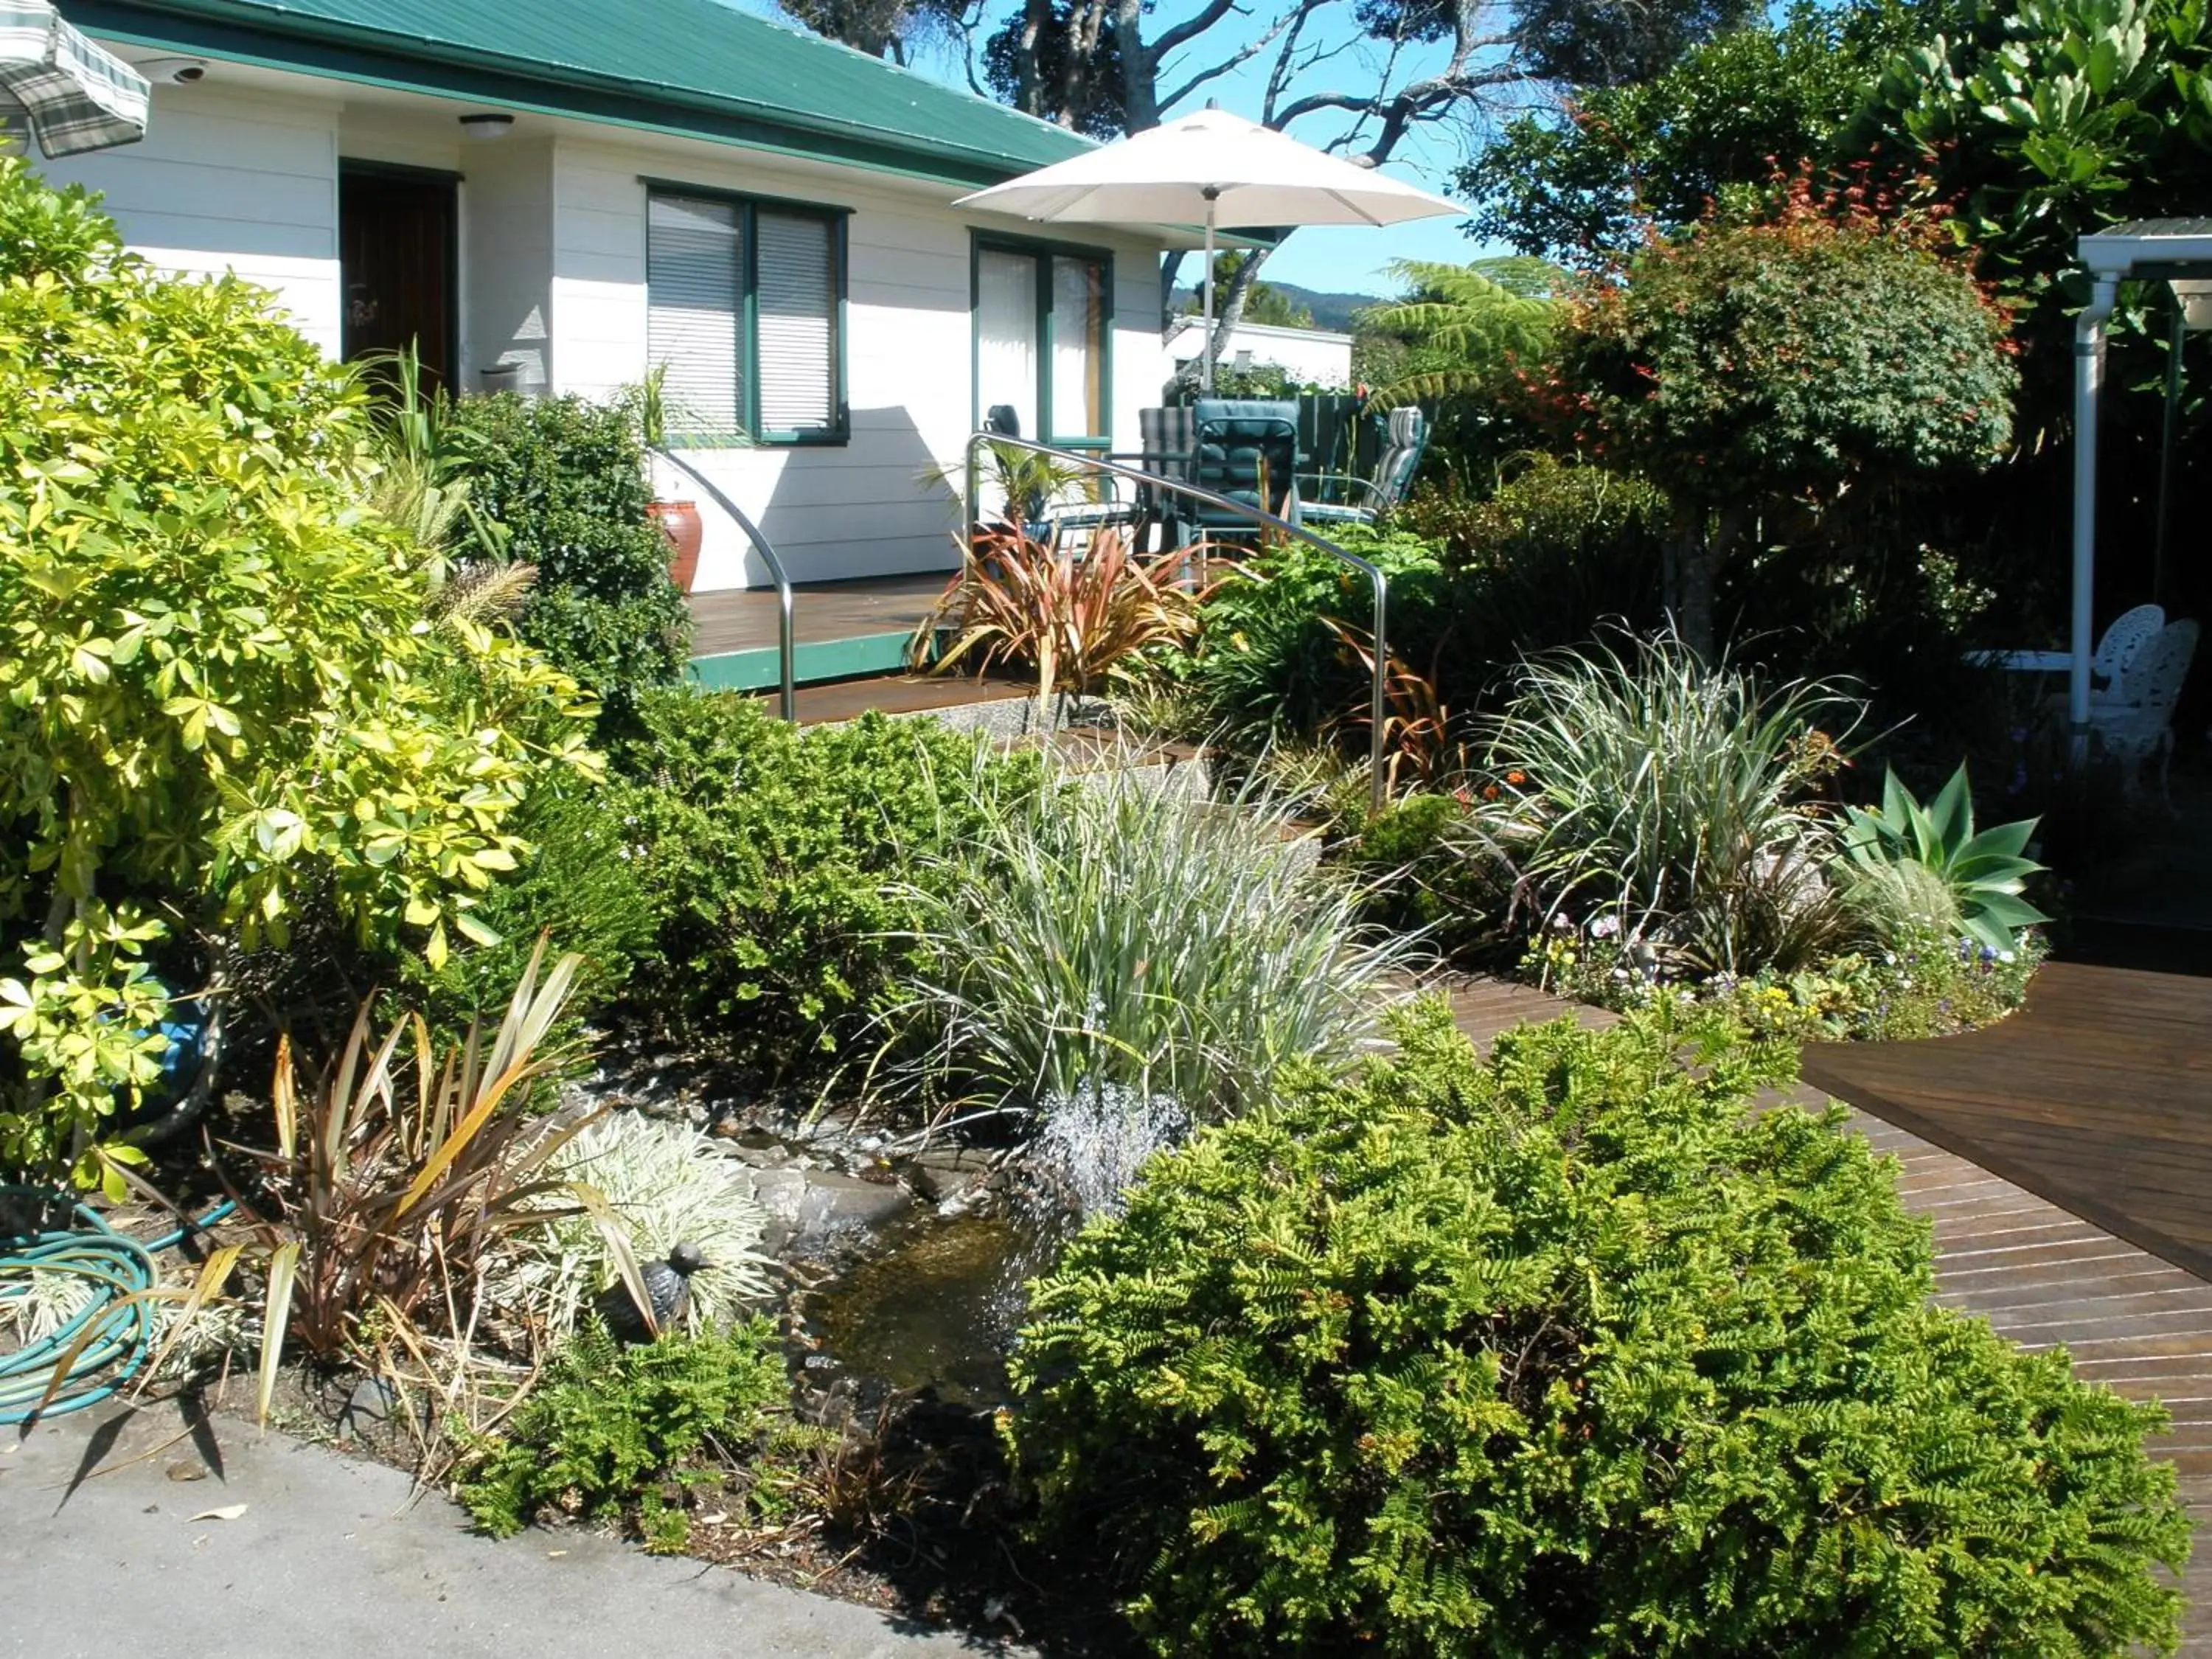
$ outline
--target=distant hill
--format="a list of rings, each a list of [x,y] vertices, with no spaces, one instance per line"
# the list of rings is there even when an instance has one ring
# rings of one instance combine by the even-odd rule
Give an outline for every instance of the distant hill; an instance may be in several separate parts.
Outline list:
[[[1368,294],[1315,290],[1293,283],[1275,282],[1263,276],[1261,282],[1311,313],[1316,329],[1350,333],[1356,312],[1379,303],[1382,296]],[[1194,285],[1179,291],[1179,308],[1196,309],[1199,295]]]
[[[1313,290],[1294,283],[1273,281],[1263,276],[1261,280],[1311,313],[1316,327],[1323,330],[1348,332],[1352,330],[1354,313],[1379,303],[1382,296],[1368,294]]]

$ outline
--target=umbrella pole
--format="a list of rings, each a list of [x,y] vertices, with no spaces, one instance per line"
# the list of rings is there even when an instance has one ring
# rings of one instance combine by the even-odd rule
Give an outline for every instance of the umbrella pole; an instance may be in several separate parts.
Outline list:
[[[1215,263],[1215,193],[1210,187],[1206,191],[1205,259],[1201,279],[1203,326],[1201,357],[1201,395],[1210,398],[1212,394],[1214,349],[1212,293]]]

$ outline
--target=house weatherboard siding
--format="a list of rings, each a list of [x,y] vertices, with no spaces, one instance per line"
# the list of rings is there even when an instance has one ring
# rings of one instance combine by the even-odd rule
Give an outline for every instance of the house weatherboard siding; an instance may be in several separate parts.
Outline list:
[[[255,94],[212,100],[187,100],[182,88],[155,88],[152,131],[159,136],[137,146],[40,164],[44,175],[57,184],[79,183],[101,191],[131,246],[161,266],[191,275],[235,274],[273,292],[300,331],[333,356],[340,350],[341,301],[337,248],[337,125],[330,106],[319,100]]]
[[[733,33],[694,61],[671,55],[672,85],[618,98],[611,88],[646,48],[625,39],[592,87],[565,63],[555,22],[584,16],[580,0],[516,9],[468,0],[64,0],[71,18],[129,58],[191,53],[210,67],[195,84],[156,83],[149,135],[142,144],[42,166],[48,177],[101,191],[131,246],[160,264],[190,274],[230,270],[269,289],[301,331],[333,356],[344,349],[349,299],[341,267],[341,177],[361,169],[449,181],[453,197],[453,385],[465,394],[504,364],[526,394],[606,397],[648,371],[647,199],[653,188],[833,210],[845,246],[842,429],[792,441],[693,448],[684,452],[772,540],[797,580],[828,580],[951,568],[957,510],[937,472],[957,473],[976,415],[974,254],[978,232],[1101,251],[1112,258],[1109,433],[1115,448],[1134,447],[1138,408],[1156,400],[1169,369],[1157,328],[1160,236],[1076,226],[1063,238],[1040,226],[953,210],[956,196],[1081,148],[1069,134],[706,0],[659,0],[638,9],[646,33],[705,22]],[[698,589],[763,585],[769,575],[735,523],[701,500],[706,533]],[[528,25],[505,45],[544,64],[471,64],[466,75],[513,96],[482,98],[450,86],[508,15]],[[458,118],[489,109],[515,116],[503,137],[467,137]],[[603,0],[588,10],[609,42],[624,31]],[[665,468],[661,493],[696,500],[697,486]],[[816,85],[819,97],[775,106],[779,87]],[[730,95],[708,108],[708,70]]]
[[[641,147],[582,140],[562,143],[557,156],[552,354],[559,387],[598,397],[637,378],[647,356],[646,180],[847,209],[846,390],[850,434],[844,442],[684,452],[757,522],[800,580],[835,580],[953,567],[957,515],[948,490],[924,478],[933,469],[957,469],[972,423],[971,219],[908,197],[732,153],[691,158],[679,173],[670,157]],[[1167,370],[1156,326],[1158,244],[1130,238],[1088,237],[1116,253],[1112,364],[1115,433],[1134,434],[1139,408],[1157,399]],[[697,585],[702,590],[760,584],[768,579],[734,525],[709,514]],[[696,494],[678,476],[663,477],[666,492]]]

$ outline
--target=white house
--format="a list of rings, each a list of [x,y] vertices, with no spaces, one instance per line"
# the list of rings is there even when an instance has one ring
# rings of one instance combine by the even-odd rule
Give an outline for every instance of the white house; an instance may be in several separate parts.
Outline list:
[[[1340,390],[1350,386],[1353,337],[1347,333],[1241,322],[1230,336],[1218,363],[1240,368],[1271,364],[1283,368],[1294,383]],[[1176,368],[1196,360],[1204,347],[1204,325],[1201,317],[1192,315],[1176,319],[1166,339],[1170,359]]]
[[[955,198],[1077,152],[1087,141],[883,62],[707,0],[61,0],[68,19],[138,66],[156,85],[149,135],[137,146],[49,164],[48,176],[100,189],[131,244],[158,264],[191,272],[230,270],[276,291],[301,330],[335,356],[418,343],[426,366],[459,392],[514,382],[526,392],[605,395],[665,362],[671,404],[700,444],[692,458],[760,525],[799,581],[861,577],[951,567],[953,501],[931,471],[958,467],[965,438],[992,405],[1012,404],[1025,434],[1073,447],[1133,449],[1139,407],[1154,398],[1168,372],[1158,330],[1158,254],[1188,233],[1143,228],[1052,238],[1028,222],[952,210]],[[709,516],[699,589],[759,586],[767,575],[736,528],[702,503]]]

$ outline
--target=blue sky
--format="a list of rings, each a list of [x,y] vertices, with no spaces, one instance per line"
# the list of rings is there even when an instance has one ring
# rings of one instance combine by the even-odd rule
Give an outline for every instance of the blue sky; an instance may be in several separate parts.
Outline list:
[[[1382,229],[1314,227],[1297,229],[1267,263],[1266,276],[1318,289],[1386,294],[1394,290],[1387,268],[1394,258],[1463,262],[1491,251],[1462,234],[1458,219],[1441,218]],[[1471,143],[1462,133],[1430,127],[1408,136],[1387,170],[1433,190],[1449,194],[1451,175]],[[1376,49],[1356,35],[1348,3],[1326,15],[1339,33],[1320,43],[1341,53],[1295,84],[1303,90],[1372,87]],[[1258,118],[1273,56],[1268,52],[1207,86],[1170,114],[1218,99],[1223,107]],[[1261,33],[1273,11],[1257,4],[1255,15],[1226,19],[1204,42],[1193,66],[1203,66]],[[1322,146],[1343,131],[1346,117],[1329,112],[1293,126],[1294,136]],[[960,63],[951,55],[925,54],[913,67],[964,89],[968,84]],[[738,0],[749,9],[781,18],[771,0]],[[1172,59],[1161,77],[1164,88],[1172,88],[1180,78]],[[1196,261],[1187,261],[1183,278],[1195,280]],[[1162,9],[1170,20],[1182,11],[1177,3]],[[1402,64],[1395,80],[1402,81],[1408,70]]]

